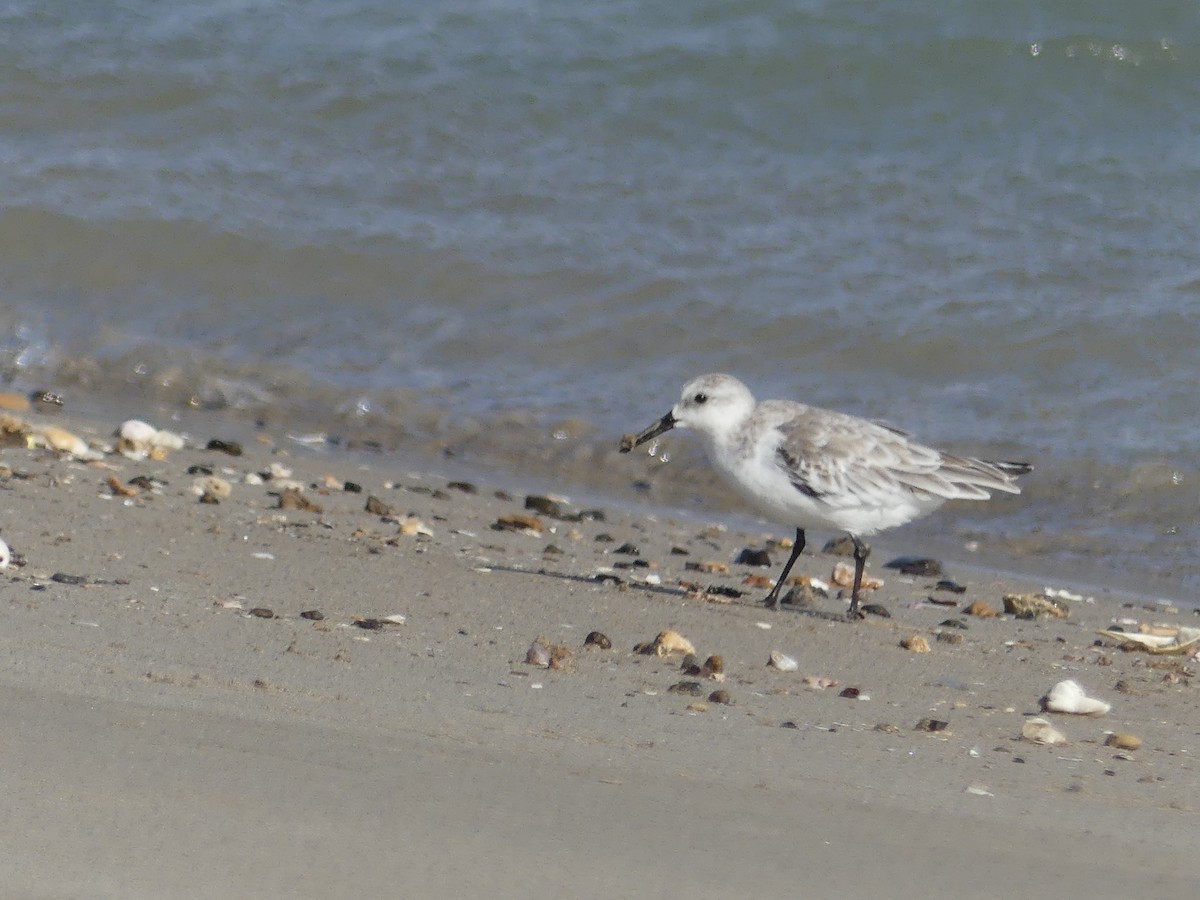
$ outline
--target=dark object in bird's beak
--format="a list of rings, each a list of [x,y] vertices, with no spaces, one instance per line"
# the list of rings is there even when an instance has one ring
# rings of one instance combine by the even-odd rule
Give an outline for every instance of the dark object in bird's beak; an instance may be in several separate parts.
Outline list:
[[[629,434],[623,436],[620,446],[620,452],[627,453],[637,446],[675,427],[677,423],[672,413],[670,411],[654,424],[639,434],[635,435]]]

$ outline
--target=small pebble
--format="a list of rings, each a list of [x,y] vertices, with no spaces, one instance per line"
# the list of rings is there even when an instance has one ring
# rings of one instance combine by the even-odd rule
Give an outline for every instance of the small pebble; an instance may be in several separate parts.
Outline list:
[[[732,705],[733,701],[732,697],[728,691],[724,690],[715,690],[707,698],[709,702],[714,703],[728,705]]]
[[[307,620],[316,621],[320,621],[325,618],[323,613],[319,610],[308,610],[300,612],[300,617]]]
[[[244,452],[241,444],[236,442],[217,439],[212,439],[206,444],[205,449],[212,451],[222,452],[232,456],[241,456]]]
[[[899,557],[884,564],[885,568],[897,569],[901,574],[926,577],[936,577],[942,575],[942,567],[939,561],[930,558],[912,557]]]
[[[764,549],[750,548],[744,548],[737,557],[736,564],[755,566],[769,567],[772,565],[768,551]]]
[[[249,610],[249,615],[254,617],[266,619],[271,619],[275,617],[274,613],[271,609],[263,607],[257,607]]]

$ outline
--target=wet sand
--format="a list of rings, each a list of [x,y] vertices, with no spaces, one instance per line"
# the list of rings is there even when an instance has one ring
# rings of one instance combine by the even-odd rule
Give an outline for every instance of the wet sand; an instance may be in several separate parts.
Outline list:
[[[417,460],[312,453],[273,433],[238,457],[192,448],[137,462],[112,454],[89,464],[22,447],[0,449],[0,534],[24,560],[2,576],[0,780],[11,807],[3,828],[0,881],[12,897],[230,897],[426,896],[451,890],[470,896],[736,896],[778,889],[805,896],[1161,895],[1196,883],[1188,864],[1197,824],[1197,742],[1190,660],[1123,652],[1094,633],[1119,618],[1196,625],[1194,615],[1115,593],[1072,602],[1069,620],[966,617],[964,606],[1044,585],[941,560],[967,593],[932,592],[936,577],[904,577],[882,565],[896,553],[921,554],[897,533],[875,548],[869,572],[886,581],[871,597],[893,615],[852,624],[837,620],[846,600],[818,597],[810,610],[764,611],[746,576],[775,574],[785,551],[772,549],[770,570],[734,563],[743,547],[761,548],[785,529],[746,533],[612,507],[573,523],[541,514],[544,533],[494,529],[498,518],[526,512],[523,493],[497,475],[467,494]],[[1018,739],[1049,687],[1069,677],[1114,706],[1106,717],[1049,716],[1071,743],[1049,748]],[[724,661],[724,681],[683,674],[679,659],[632,652],[667,627]],[[275,461],[290,468],[322,511],[280,510],[272,483],[243,483]],[[208,466],[232,484],[232,495],[215,505],[197,502],[190,466]],[[525,652],[539,635],[572,651],[561,670],[527,665]],[[107,480],[144,475],[166,482],[158,491],[114,497]],[[836,557],[805,555],[795,571],[828,580]],[[1136,733],[1145,743],[1132,753],[1103,745],[1108,730]],[[117,423],[65,421],[76,432],[99,438]],[[932,652],[915,655],[898,644],[914,633],[927,637]],[[772,650],[795,657],[798,672],[768,668]],[[583,647],[593,629],[612,639],[611,651]],[[744,596],[688,593],[680,580]],[[362,629],[357,621],[397,615],[406,621]],[[823,691],[803,686],[806,674],[838,682]],[[393,517],[365,511],[369,495],[394,510]],[[729,572],[695,571],[687,563],[725,563]],[[681,682],[698,682],[699,696],[670,691]],[[335,489],[345,479],[362,485],[362,494]],[[938,641],[937,632],[962,634],[961,644]],[[929,718],[945,726],[934,732],[914,728]],[[959,608],[929,604],[931,593]]]

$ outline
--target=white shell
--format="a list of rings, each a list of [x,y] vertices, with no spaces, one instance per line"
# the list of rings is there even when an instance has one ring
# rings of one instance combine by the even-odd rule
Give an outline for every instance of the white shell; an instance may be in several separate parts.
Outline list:
[[[1088,697],[1081,686],[1072,679],[1057,683],[1042,700],[1042,707],[1047,711],[1083,715],[1104,715],[1112,709],[1110,704],[1092,697]]]
[[[768,662],[768,666],[773,667],[781,671],[789,672],[798,670],[798,662],[793,658],[778,651],[771,651]]]
[[[143,420],[132,419],[124,422],[117,428],[117,436],[123,440],[139,446],[148,446],[158,433],[158,429]]]
[[[7,544],[2,540],[0,540],[0,569],[7,568],[11,561],[11,553]]]
[[[165,430],[159,430],[152,437],[149,442],[152,447],[159,448],[165,450],[176,450],[183,449],[185,442],[184,438],[176,433]]]
[[[1024,724],[1022,730],[1022,738],[1034,743],[1050,745],[1059,745],[1067,743],[1065,735],[1059,731],[1046,719],[1038,717],[1027,720]]]

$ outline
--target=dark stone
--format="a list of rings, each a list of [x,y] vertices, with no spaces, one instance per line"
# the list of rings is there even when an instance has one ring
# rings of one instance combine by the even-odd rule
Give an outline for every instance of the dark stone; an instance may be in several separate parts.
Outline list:
[[[368,497],[365,506],[365,511],[373,515],[386,516],[390,516],[395,514],[394,508],[372,495]]]
[[[267,619],[271,619],[275,617],[274,613],[271,609],[262,607],[257,607],[249,610],[249,615],[259,618]]]
[[[186,471],[186,475],[191,475],[212,476],[214,471],[212,467],[199,464],[195,464],[188,467]]]
[[[671,685],[668,689],[669,693],[681,694],[689,696],[703,696],[703,688],[699,681],[681,681]]]
[[[205,449],[211,451],[222,452],[235,457],[240,456],[244,453],[241,443],[230,441],[226,441],[219,439],[212,439],[206,445]]]
[[[865,614],[874,615],[883,618],[891,618],[890,612],[880,604],[871,603],[860,606],[860,611]]]
[[[720,689],[712,692],[707,698],[709,702],[727,705],[733,705],[733,698],[727,690]]]
[[[766,549],[744,548],[736,559],[736,563],[749,566],[770,567],[772,564],[768,553]]]
[[[51,575],[51,580],[57,583],[71,585],[83,585],[88,583],[89,579],[87,576],[75,575],[67,574],[59,572]]]
[[[967,630],[968,626],[965,621],[958,619],[948,619],[939,623],[939,627],[943,627],[954,628],[963,630]]]
[[[523,504],[525,509],[534,511],[548,516],[552,518],[562,518],[563,514],[563,510],[562,506],[559,502],[547,497],[539,495],[527,495]]]
[[[848,536],[843,536],[827,541],[823,548],[823,553],[841,556],[853,557],[855,550],[855,546],[853,540]]]
[[[624,584],[624,580],[614,575],[607,573],[601,573],[594,575],[592,580],[601,584],[609,582],[618,585]]]
[[[941,564],[936,559],[906,556],[894,559],[885,564],[884,567],[899,570],[901,574],[926,577],[933,577],[940,576],[943,572]]]
[[[313,609],[315,610],[308,610],[300,612],[300,617],[307,620],[316,621],[320,621],[325,618],[322,611]]]
[[[670,550],[670,555],[679,555],[683,556],[690,555],[688,550],[684,548],[677,546],[673,546]]]
[[[967,588],[952,580],[939,580],[933,589],[940,591],[945,591],[960,594],[965,593]]]
[[[447,489],[454,490],[467,494],[473,495],[478,493],[477,487],[472,483],[464,481],[452,481],[447,484]]]
[[[839,697],[850,699],[857,699],[862,691],[856,687],[848,687],[839,692]]]
[[[343,491],[350,493],[363,493],[363,488],[360,484],[350,481],[346,481],[343,485]]]
[[[711,585],[705,589],[706,593],[716,596],[728,597],[734,599],[742,597],[744,592],[731,587],[719,585]]]
[[[631,543],[626,543],[611,551],[615,554],[619,554],[636,556],[640,556],[640,551],[637,546]]]

